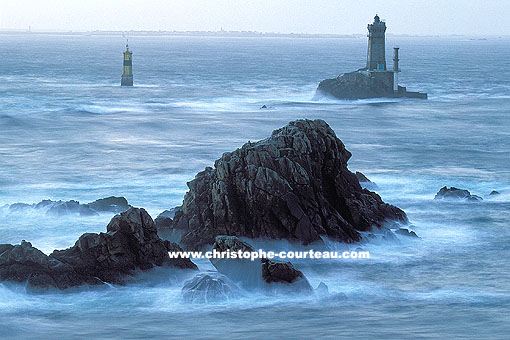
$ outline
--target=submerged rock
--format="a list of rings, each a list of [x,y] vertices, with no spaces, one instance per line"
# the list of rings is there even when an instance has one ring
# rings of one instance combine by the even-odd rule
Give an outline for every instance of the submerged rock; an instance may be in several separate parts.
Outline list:
[[[88,216],[97,215],[96,211],[86,206],[81,205],[78,201],[71,200],[64,202],[60,201],[56,202],[52,202],[50,208],[46,211],[47,214],[60,216],[64,215],[68,215],[73,213],[77,213],[83,216]]]
[[[131,207],[125,197],[120,197],[110,196],[110,197],[99,199],[95,201],[85,204],[85,206],[97,212],[110,212],[119,213],[127,210]]]
[[[42,200],[41,202],[35,204],[17,203],[11,204],[9,207],[9,211],[14,212],[25,212],[29,209],[45,210],[46,214],[51,215],[61,216],[71,214],[77,214],[85,216],[97,215],[97,212],[90,208],[84,205],[82,205],[77,201],[73,200],[65,201]]]
[[[444,185],[435,196],[434,199],[438,200],[439,199],[460,200],[479,201],[483,200],[480,196],[473,195],[467,190],[460,189],[453,187],[448,188]]]
[[[258,258],[253,260],[244,258],[221,258],[219,259],[210,259],[211,262],[219,272],[223,273],[235,282],[239,282],[245,287],[263,287],[269,284],[282,284],[288,292],[294,292],[311,291],[312,289],[308,281],[302,272],[294,268],[290,262],[286,262],[271,260],[264,258]],[[255,252],[255,249],[249,244],[234,236],[218,236],[213,246],[213,250],[220,252]]]
[[[382,228],[377,228],[370,232],[365,234],[365,237],[363,241],[366,242],[377,244],[396,243],[400,243],[400,240],[392,230],[386,227],[380,227]]]
[[[389,242],[399,242],[399,240],[395,235],[395,234],[392,230],[384,228],[382,228],[382,240]]]
[[[0,281],[28,282],[29,285],[39,287],[54,287],[62,289],[85,284],[123,283],[126,276],[134,275],[137,270],[145,270],[158,266],[166,266],[187,269],[197,269],[190,259],[171,259],[168,255],[168,251],[180,251],[180,246],[161,240],[158,236],[152,219],[144,209],[132,208],[127,211],[115,216],[107,226],[107,233],[85,233],[78,239],[73,247],[63,250],[56,250],[48,256],[32,246],[29,242],[23,242],[19,245],[0,245]]]
[[[255,259],[255,261],[251,261],[251,259],[239,258],[234,259],[230,258],[211,258],[210,261],[219,272],[227,276],[235,282],[239,282],[246,287],[257,287],[263,285],[262,276],[262,267],[260,259]],[[232,252],[254,252],[255,250],[251,245],[234,236],[217,236],[212,249],[220,253],[229,251]]]
[[[4,206],[7,207],[11,211],[22,212],[27,209],[29,209],[33,207],[33,205],[25,203],[15,203],[13,204]]]
[[[97,215],[102,212],[108,212],[119,213],[125,211],[131,207],[124,197],[116,197],[113,196],[104,198],[85,204],[80,204],[80,202],[74,200],[64,201],[43,200],[37,204],[16,203],[9,206],[9,211],[23,212],[29,209],[45,210],[47,215],[55,215],[60,216],[72,214],[78,214],[82,216],[86,216]]]
[[[358,242],[361,238],[359,231],[367,231],[384,224],[386,220],[408,221],[405,213],[397,207],[384,203],[377,194],[361,188],[356,176],[347,169],[347,162],[351,155],[326,122],[320,120],[298,120],[274,131],[270,137],[256,143],[248,143],[233,152],[224,154],[215,164],[215,168],[208,168],[197,174],[194,180],[188,183],[189,192],[185,195],[181,211],[176,212],[172,228],[184,231],[181,243],[186,249],[196,249],[214,242],[217,235],[233,235],[251,238],[263,238],[296,240],[306,244],[321,240],[321,235],[345,242]]]
[[[315,292],[318,296],[323,297],[328,296],[329,294],[329,289],[327,285],[322,281],[321,281],[317,287],[316,289],[315,287]]]
[[[406,236],[410,237],[419,238],[419,236],[413,231],[408,229],[402,228],[399,229],[394,232],[394,233],[398,235]]]
[[[219,302],[241,297],[240,289],[226,276],[216,272],[208,272],[206,273],[200,273],[185,283],[181,291],[182,296],[187,302],[200,303]]]

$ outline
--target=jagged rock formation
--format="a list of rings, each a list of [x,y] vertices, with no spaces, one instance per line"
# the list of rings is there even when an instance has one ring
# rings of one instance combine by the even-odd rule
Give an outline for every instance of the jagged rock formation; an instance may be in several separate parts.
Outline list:
[[[55,215],[59,216],[71,214],[78,214],[82,216],[86,216],[97,215],[98,213],[107,212],[119,213],[125,211],[131,207],[124,197],[116,197],[112,196],[105,198],[99,199],[86,204],[80,204],[80,202],[74,200],[64,201],[43,200],[37,204],[17,203],[11,204],[9,207],[9,211],[16,212],[22,212],[28,209],[33,209],[44,210],[49,215]]]
[[[448,188],[445,186],[438,191],[434,198],[436,200],[446,199],[447,200],[460,200],[479,201],[484,200],[480,197],[475,195],[473,195],[467,190],[460,189],[453,187]]]
[[[107,233],[87,233],[82,235],[73,247],[63,250],[56,250],[48,256],[32,246],[29,242],[23,242],[19,245],[0,245],[0,281],[28,282],[29,286],[42,287],[54,287],[62,289],[85,284],[101,284],[105,282],[122,284],[126,276],[133,275],[136,270],[145,270],[158,266],[168,266],[186,269],[196,269],[195,265],[188,259],[170,259],[167,251],[181,251],[180,246],[161,240],[158,236],[151,217],[144,209],[132,208],[127,211],[115,216],[107,226]]]
[[[0,245],[0,281],[27,282],[30,287],[54,287],[62,289],[86,284],[93,285],[101,284],[104,282],[93,276],[82,275],[76,272],[73,267],[54,258],[46,255],[26,241],[22,241],[20,245],[16,245],[4,244]]]
[[[185,232],[180,242],[185,248],[194,249],[213,243],[217,235],[231,235],[255,238],[289,239],[307,244],[321,240],[321,235],[345,242],[355,242],[361,239],[359,232],[382,226],[386,220],[407,221],[405,213],[397,207],[384,203],[377,194],[361,188],[356,176],[347,169],[347,162],[351,155],[326,122],[319,120],[299,120],[273,132],[269,138],[255,143],[248,143],[233,152],[224,154],[215,164],[215,169],[209,167],[197,174],[194,180],[188,183],[189,191],[185,196],[181,211],[176,211],[171,228]]]
[[[216,272],[209,272],[205,273],[200,273],[185,283],[181,291],[181,294],[185,301],[189,302],[198,303],[218,302],[238,298],[241,296],[239,288],[226,276]]]

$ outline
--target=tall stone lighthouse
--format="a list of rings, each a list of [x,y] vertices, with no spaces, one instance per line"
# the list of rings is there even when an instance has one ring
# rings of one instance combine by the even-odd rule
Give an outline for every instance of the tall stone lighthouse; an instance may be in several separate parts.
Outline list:
[[[128,44],[126,44],[126,50],[124,53],[123,68],[123,72],[121,82],[121,86],[133,86],[133,82],[132,63],[132,53],[133,52],[129,51],[129,47]]]
[[[404,97],[411,98],[427,99],[427,93],[409,91],[403,86],[399,86],[398,81],[400,69],[399,66],[399,47],[394,47],[393,64],[393,69],[388,71],[385,56],[385,41],[386,23],[380,20],[377,13],[372,24],[368,24],[368,49],[366,67],[358,69],[357,71],[344,73],[335,78],[322,80],[317,89],[314,99],[319,99],[323,97],[332,97],[340,99],[354,99],[377,98],[385,97],[392,98],[400,98]]]
[[[368,49],[366,69],[369,70],[386,71],[385,48],[385,39],[386,23],[380,20],[379,16],[377,14],[374,18],[374,22],[372,24],[368,24]]]

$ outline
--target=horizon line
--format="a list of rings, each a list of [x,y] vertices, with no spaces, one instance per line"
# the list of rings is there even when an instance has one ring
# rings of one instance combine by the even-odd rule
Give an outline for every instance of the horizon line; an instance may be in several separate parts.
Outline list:
[[[6,28],[0,28],[0,34],[10,33],[23,34],[21,33],[32,34],[61,34],[76,35],[80,34],[95,35],[119,35],[132,34],[139,35],[143,34],[147,36],[151,34],[163,36],[166,35],[170,36],[175,35],[198,35],[218,36],[273,37],[312,37],[335,38],[353,38],[366,37],[365,33],[298,33],[292,32],[288,33],[276,32],[266,32],[243,30],[151,30],[59,30],[43,29],[39,30]],[[405,37],[450,37],[503,38],[510,37],[510,34],[409,34],[387,33],[386,36]]]

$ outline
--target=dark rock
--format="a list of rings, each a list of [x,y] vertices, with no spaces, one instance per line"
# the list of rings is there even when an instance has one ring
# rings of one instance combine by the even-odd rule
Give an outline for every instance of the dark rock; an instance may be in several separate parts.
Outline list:
[[[59,201],[47,200],[42,200],[42,201],[32,206],[35,207],[33,208],[40,209],[44,208],[53,207],[56,203],[60,203],[64,202],[60,200]]]
[[[338,99],[354,100],[355,99],[378,98],[384,97],[395,98],[405,97],[427,99],[427,93],[409,92],[405,87],[399,86],[396,94],[393,89],[393,72],[367,72],[363,69],[360,70],[343,74],[333,79],[327,79],[320,82],[315,94],[314,101],[323,97],[330,97]]]
[[[372,183],[372,181],[367,178],[364,174],[358,171],[356,171],[355,174],[357,178],[360,183],[366,182],[367,183]]]
[[[243,258],[234,259],[230,258],[224,258],[222,259],[210,259],[211,263],[215,266],[218,271],[224,274],[236,282],[240,282],[246,287],[260,286],[265,283],[267,284],[280,283],[289,286],[287,290],[296,292],[303,291],[311,291],[312,289],[308,281],[301,271],[295,269],[290,262],[284,262],[263,258],[254,260]],[[255,252],[254,248],[249,244],[234,236],[218,236],[212,248],[219,252]]]
[[[175,215],[176,212],[181,211],[182,211],[182,207],[180,206],[178,206],[168,210],[164,210],[163,212],[158,215],[158,217],[167,217],[173,219]]]
[[[97,212],[86,206],[82,205],[77,201],[72,200],[68,201],[62,201],[52,202],[49,208],[46,213],[49,214],[60,216],[76,213],[80,214],[82,216],[88,216],[97,215]],[[35,208],[41,208],[41,204],[37,204]]]
[[[496,196],[500,195],[500,192],[499,192],[495,190],[494,190],[488,195],[491,196]]]
[[[85,275],[98,277],[104,281],[112,283],[122,283],[122,277],[126,275],[132,275],[136,269],[146,270],[158,266],[170,266],[183,268],[184,259],[171,259],[168,254],[169,244],[160,239],[154,226],[154,222],[148,213],[144,209],[132,208],[127,211],[113,217],[107,227],[107,233],[93,234],[88,233],[81,236],[73,247],[59,251],[54,251],[50,256],[74,267],[76,271]],[[187,258],[187,268],[196,268],[196,266]]]
[[[370,180],[362,173],[358,171],[356,171],[355,174],[362,188],[370,190],[377,190],[378,188],[376,184]]]
[[[20,245],[2,245],[3,251],[0,255],[0,281],[23,282],[27,282],[30,287],[44,288],[53,287],[63,289],[75,286],[87,284],[95,285],[103,283],[95,277],[81,275],[75,272],[72,267],[55,259],[49,257],[33,246],[28,242],[22,241]]]
[[[9,211],[19,212],[23,212],[29,209],[33,209],[46,210],[46,214],[61,216],[71,214],[79,214],[83,216],[97,215],[97,213],[89,207],[81,205],[78,201],[71,200],[69,201],[60,201],[44,200],[36,204],[16,203],[9,206]]]
[[[401,235],[410,237],[419,238],[419,237],[414,231],[403,228],[397,229],[394,233],[398,235]]]
[[[361,187],[356,176],[347,169],[347,162],[351,155],[329,126],[322,120],[299,120],[273,132],[271,137],[256,143],[248,143],[233,152],[224,154],[215,164],[215,169],[208,168],[197,174],[194,180],[188,183],[189,191],[184,198],[182,211],[176,212],[173,222],[173,228],[183,230],[184,234],[181,243],[186,249],[195,249],[214,242],[217,235],[233,235],[251,238],[264,238],[296,240],[306,244],[321,240],[321,235],[345,242],[356,242],[362,239],[358,231],[367,231],[390,220],[408,221],[403,211],[382,201],[378,195]]]
[[[164,210],[163,212],[158,215],[154,221],[157,229],[164,229],[171,228],[173,225],[173,219],[177,211],[181,211],[182,210],[180,206],[168,210]]]
[[[269,288],[270,288],[276,293],[305,293],[312,292],[313,289],[307,279],[302,272],[294,268],[291,262],[285,262],[273,260],[262,259],[262,276],[264,281],[270,284]]]
[[[111,197],[99,199],[87,204],[81,204],[77,201],[74,200],[64,201],[43,200],[36,204],[16,203],[9,206],[9,210],[12,211],[21,212],[31,208],[33,209],[46,210],[46,214],[60,216],[72,214],[77,214],[84,216],[98,215],[99,212],[112,212],[117,213],[125,211],[131,207],[124,197],[117,197],[111,196]]]
[[[200,303],[219,302],[237,298],[241,296],[239,288],[226,276],[216,272],[209,272],[207,273],[200,273],[184,284],[181,293],[183,297],[187,302]]]
[[[1,254],[5,251],[11,250],[14,246],[10,244],[0,244],[0,254]]]
[[[399,242],[399,239],[398,239],[393,231],[389,229],[383,228],[382,231],[382,239],[383,241],[392,242]]]
[[[327,79],[320,82],[314,98],[317,99],[323,96],[328,96],[340,99],[358,99],[384,97],[389,96],[393,94],[392,81],[389,76],[385,77],[372,78],[358,71],[343,74],[333,79]]]
[[[155,223],[156,228],[159,230],[159,229],[170,228],[173,226],[173,221],[171,218],[159,215],[154,221]]]
[[[115,216],[107,226],[107,233],[94,234],[90,233],[83,234],[78,240],[73,247],[63,250],[55,250],[49,257],[37,249],[28,242],[23,241],[20,245],[0,245],[0,281],[28,282],[29,286],[42,287],[54,287],[62,289],[85,284],[122,283],[126,276],[135,274],[136,270],[145,270],[158,266],[166,266],[190,269],[197,269],[190,259],[171,259],[168,255],[168,251],[181,251],[178,245],[162,241],[158,236],[152,220],[148,213],[143,209],[132,208],[127,211]]]
[[[439,199],[458,200],[481,201],[482,199],[481,197],[474,195],[473,195],[467,190],[460,189],[453,187],[448,188],[444,185],[435,196],[434,199],[438,200]]]
[[[246,252],[255,252],[255,249],[248,243],[242,240],[235,236],[228,236],[220,235],[215,238],[215,242],[212,248],[220,252],[232,251],[239,252],[237,251]]]
[[[87,207],[95,211],[100,212],[108,212],[119,213],[127,210],[131,207],[125,197],[120,197],[110,196],[110,197],[99,199],[84,205]]]
[[[278,282],[283,283],[293,283],[299,280],[304,279],[306,280],[302,272],[298,270],[293,267],[292,263],[288,262],[283,262],[270,260],[266,259],[262,259],[262,276],[264,280],[268,283]]]
[[[178,268],[185,269],[193,269],[198,270],[198,268],[189,258],[179,257],[177,258],[172,258],[171,261],[171,265]],[[167,240],[164,240],[163,242],[168,253],[169,252],[181,252],[184,250],[176,243],[174,243]]]
[[[364,242],[368,242],[372,244],[386,244],[390,242],[391,243],[400,243],[400,240],[392,230],[386,227],[382,227],[380,228],[376,228],[372,231],[364,234],[364,238],[363,240]]]
[[[28,209],[30,209],[34,206],[29,204],[23,203],[15,203],[8,206],[10,211],[21,212],[23,212],[27,210]]]
[[[266,109],[269,108],[265,105],[264,105],[259,109]]]

